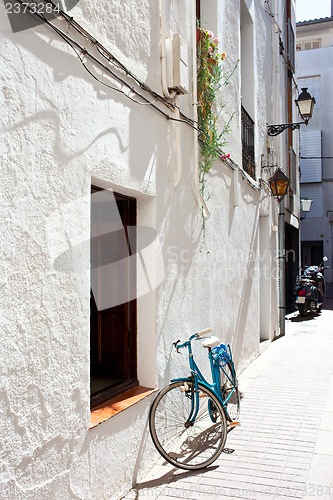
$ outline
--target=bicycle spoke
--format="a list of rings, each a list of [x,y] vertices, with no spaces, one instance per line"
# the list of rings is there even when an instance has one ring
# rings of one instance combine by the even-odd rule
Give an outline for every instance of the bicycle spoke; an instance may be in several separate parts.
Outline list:
[[[183,385],[180,381],[168,387],[159,398],[150,415],[150,423],[153,439],[157,448],[166,459],[175,465],[187,469],[204,467],[213,461],[220,454],[223,449],[226,437],[226,423],[223,409],[215,395],[204,389],[200,388],[200,394],[194,392],[189,382],[189,391],[180,391]],[[214,414],[217,421],[213,421],[209,404],[213,404]],[[195,420],[189,421],[190,414]],[[206,396],[202,398],[196,397],[199,395]]]
[[[227,413],[228,421],[233,422],[238,421],[239,417],[240,409],[240,399],[237,381],[234,375],[234,369],[230,361],[222,368],[220,368],[220,377],[221,391],[222,397]]]

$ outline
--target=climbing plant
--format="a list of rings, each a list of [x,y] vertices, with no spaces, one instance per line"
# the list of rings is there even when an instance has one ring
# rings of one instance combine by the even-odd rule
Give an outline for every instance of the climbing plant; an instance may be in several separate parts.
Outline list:
[[[224,105],[218,99],[220,89],[229,83],[229,79],[237,67],[237,63],[232,71],[228,72],[224,69],[222,64],[226,57],[225,52],[219,53],[218,48],[219,40],[215,38],[212,31],[203,30],[198,25],[197,30],[197,87],[198,109],[198,125],[200,130],[199,141],[201,153],[201,159],[199,163],[199,179],[202,196],[206,196],[205,189],[206,179],[206,175],[211,168],[215,159],[221,156],[221,148],[226,145],[226,136],[230,128],[231,116],[222,127],[220,119]]]

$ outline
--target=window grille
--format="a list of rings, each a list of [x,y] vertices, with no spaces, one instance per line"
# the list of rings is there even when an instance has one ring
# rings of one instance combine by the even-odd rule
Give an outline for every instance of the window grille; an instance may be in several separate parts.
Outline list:
[[[253,179],[256,179],[255,166],[254,143],[254,123],[252,119],[246,111],[242,105],[241,112],[242,134],[242,164],[243,170],[249,174]]]

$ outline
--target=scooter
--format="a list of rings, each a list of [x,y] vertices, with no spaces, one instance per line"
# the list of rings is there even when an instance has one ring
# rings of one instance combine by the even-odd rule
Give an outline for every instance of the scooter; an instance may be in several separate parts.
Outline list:
[[[325,267],[324,264],[329,259],[325,256],[320,266],[311,266],[307,267],[300,277],[296,278],[295,299],[295,304],[301,316],[305,316],[308,311],[318,313],[321,311],[325,297],[325,281],[323,271],[329,266]]]

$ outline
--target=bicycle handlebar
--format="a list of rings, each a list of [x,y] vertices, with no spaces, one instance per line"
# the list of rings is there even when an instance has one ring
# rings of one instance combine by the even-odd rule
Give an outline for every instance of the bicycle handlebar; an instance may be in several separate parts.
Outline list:
[[[178,353],[179,351],[179,349],[183,348],[189,345],[193,339],[199,339],[204,335],[212,332],[211,328],[207,328],[203,330],[196,333],[189,337],[188,341],[186,341],[182,344],[178,345],[180,343],[180,339],[175,342],[174,341],[173,345]]]
[[[200,338],[204,335],[212,332],[212,329],[211,328],[207,328],[203,330],[196,333],[195,332],[195,337],[199,339]]]

